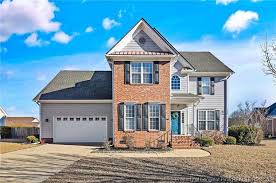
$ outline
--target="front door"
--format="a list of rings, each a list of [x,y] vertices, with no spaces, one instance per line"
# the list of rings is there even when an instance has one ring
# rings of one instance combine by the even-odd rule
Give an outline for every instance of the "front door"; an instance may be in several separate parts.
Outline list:
[[[178,111],[175,111],[171,112],[171,125],[172,133],[173,135],[177,135],[181,134],[180,119],[180,112]]]

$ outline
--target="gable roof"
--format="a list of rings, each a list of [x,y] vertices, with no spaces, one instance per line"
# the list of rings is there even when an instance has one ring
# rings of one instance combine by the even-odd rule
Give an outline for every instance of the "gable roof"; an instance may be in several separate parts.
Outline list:
[[[276,117],[276,101],[275,103],[268,107],[267,110],[267,116],[270,117]]]
[[[112,100],[112,76],[111,71],[60,71],[48,85],[33,99],[34,101],[45,100]]]
[[[235,73],[231,69],[222,62],[211,53],[209,52],[188,52],[180,51],[179,53],[195,68],[197,72],[226,72]]]
[[[7,116],[7,114],[1,106],[0,107],[0,118]]]

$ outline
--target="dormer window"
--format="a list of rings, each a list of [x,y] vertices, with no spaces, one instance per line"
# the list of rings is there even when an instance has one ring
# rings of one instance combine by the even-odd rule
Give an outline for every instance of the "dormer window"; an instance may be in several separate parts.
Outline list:
[[[174,90],[180,90],[180,77],[176,75],[173,75],[171,79],[171,89]]]

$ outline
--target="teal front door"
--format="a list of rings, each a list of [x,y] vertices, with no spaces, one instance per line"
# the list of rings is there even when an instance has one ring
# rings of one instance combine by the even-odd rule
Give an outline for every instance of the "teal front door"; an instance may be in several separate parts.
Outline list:
[[[180,120],[180,112],[176,111],[172,111],[174,112],[171,112],[171,127],[172,133],[173,135],[177,135],[181,133]]]

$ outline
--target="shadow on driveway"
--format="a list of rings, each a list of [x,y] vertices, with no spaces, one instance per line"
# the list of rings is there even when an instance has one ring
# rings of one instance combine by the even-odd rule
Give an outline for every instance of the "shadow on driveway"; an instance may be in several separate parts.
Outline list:
[[[62,182],[204,182],[239,182],[225,177],[221,174],[217,172],[212,172],[208,170],[203,169],[196,169],[188,164],[185,163],[185,158],[84,158],[67,167],[67,168],[46,180],[45,183]]]

